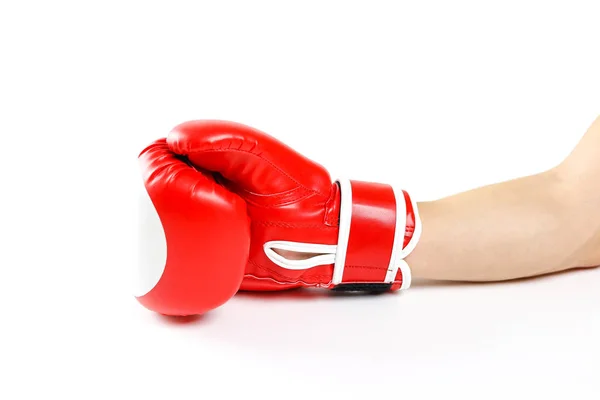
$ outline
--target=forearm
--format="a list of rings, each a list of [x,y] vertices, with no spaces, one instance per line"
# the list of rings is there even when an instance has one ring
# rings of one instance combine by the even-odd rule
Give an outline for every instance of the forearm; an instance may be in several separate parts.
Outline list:
[[[423,232],[418,245],[406,260],[411,267],[414,278],[467,281],[491,281],[512,279],[533,276],[573,268],[581,261],[583,248],[591,241],[596,240],[594,236],[597,230],[596,215],[590,215],[573,193],[572,189],[556,171],[552,171],[478,188],[435,201],[420,203],[419,208],[423,225]]]

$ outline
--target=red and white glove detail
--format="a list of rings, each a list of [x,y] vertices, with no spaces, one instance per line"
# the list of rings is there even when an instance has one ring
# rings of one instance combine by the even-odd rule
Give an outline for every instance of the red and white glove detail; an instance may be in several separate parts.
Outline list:
[[[334,264],[332,279],[323,285],[330,288],[341,284],[380,283],[400,283],[400,290],[409,288],[411,283],[411,269],[404,260],[415,247],[420,236],[421,226],[416,205],[407,192],[387,185],[345,180],[335,180],[341,190],[340,218],[337,245],[292,242],[279,240],[265,243],[263,247],[268,258],[281,268],[293,270],[304,270],[326,264]],[[280,255],[276,250],[316,255],[298,260],[290,260]],[[358,268],[346,268],[346,266],[375,266],[368,281],[366,270]]]
[[[186,122],[174,128],[167,138],[168,146],[173,152],[186,157],[196,167],[220,174],[226,181],[225,185],[245,200],[251,221],[251,239],[249,257],[241,290],[278,290],[303,286],[311,286],[357,290],[395,290],[409,288],[411,280],[410,268],[404,260],[417,244],[421,233],[421,225],[416,204],[405,190],[397,190],[386,184],[341,180],[333,183],[327,170],[265,133],[244,125],[225,121],[200,120]],[[311,254],[308,258],[291,259],[278,254],[276,250]]]

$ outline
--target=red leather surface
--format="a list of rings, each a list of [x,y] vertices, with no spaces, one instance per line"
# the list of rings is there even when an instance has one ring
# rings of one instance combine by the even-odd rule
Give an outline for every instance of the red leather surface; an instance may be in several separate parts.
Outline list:
[[[247,262],[250,238],[250,225],[244,200],[216,183],[211,175],[200,172],[178,158],[167,148],[166,139],[155,142],[142,151],[139,157],[145,187],[159,216],[167,240],[167,259],[165,269],[159,281],[151,291],[138,299],[146,308],[166,315],[187,315],[202,314],[221,305],[232,297],[239,289]]]
[[[337,245],[340,204],[340,188],[333,183],[327,170],[265,133],[244,125],[226,121],[199,120],[186,122],[174,128],[168,136],[167,143],[174,152],[185,156],[196,166],[219,173],[228,181],[227,186],[238,194],[247,202],[248,214],[251,219],[251,242],[248,262],[241,290],[279,290],[302,286],[318,286],[331,287],[333,264],[302,270],[285,269],[275,264],[265,255],[262,244],[274,240]],[[389,250],[373,255],[386,246],[391,250],[390,226],[396,222],[391,217],[390,188],[382,186],[370,194],[359,183],[360,201],[356,206],[357,216],[365,216],[363,221],[359,218],[355,229],[361,231],[352,237],[353,246],[349,254],[353,264],[349,266],[348,276],[357,281],[369,281],[376,277],[381,283],[389,262]],[[367,204],[381,203],[385,208],[375,212]],[[371,237],[367,225],[373,223],[372,235],[381,235],[381,238]],[[379,244],[375,239],[382,239]]]
[[[396,217],[396,204],[393,189],[388,185],[356,181],[352,181],[352,218],[343,278],[343,283],[383,282],[389,265],[392,252],[395,231]]]

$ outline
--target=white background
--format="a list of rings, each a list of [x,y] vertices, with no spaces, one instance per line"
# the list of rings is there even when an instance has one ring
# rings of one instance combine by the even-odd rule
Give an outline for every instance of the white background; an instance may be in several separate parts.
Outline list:
[[[1,260],[0,398],[131,399],[221,398],[225,395],[257,399],[362,397],[407,398],[599,398],[600,388],[600,270],[579,271],[521,282],[479,285],[417,285],[399,296],[343,297],[308,291],[282,295],[240,295],[203,318],[169,320],[145,310],[130,294],[129,270],[134,263],[136,195],[140,179],[135,157],[144,146],[182,121],[199,118],[220,118],[246,123],[273,135],[329,168],[333,175],[401,184],[421,201],[544,170],[562,161],[600,111],[600,4],[596,1],[393,1],[213,2],[143,1],[12,1],[0,3]]]

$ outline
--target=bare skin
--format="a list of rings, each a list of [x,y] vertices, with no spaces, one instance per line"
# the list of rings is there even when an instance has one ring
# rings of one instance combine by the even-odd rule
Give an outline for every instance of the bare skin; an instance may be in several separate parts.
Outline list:
[[[423,226],[422,236],[416,248],[406,259],[412,270],[413,277],[438,280],[479,282],[508,280],[535,276],[582,267],[594,267],[600,265],[600,117],[595,120],[571,154],[557,167],[538,174],[477,188],[437,200],[418,204]],[[281,252],[286,258],[304,258],[310,255]]]

